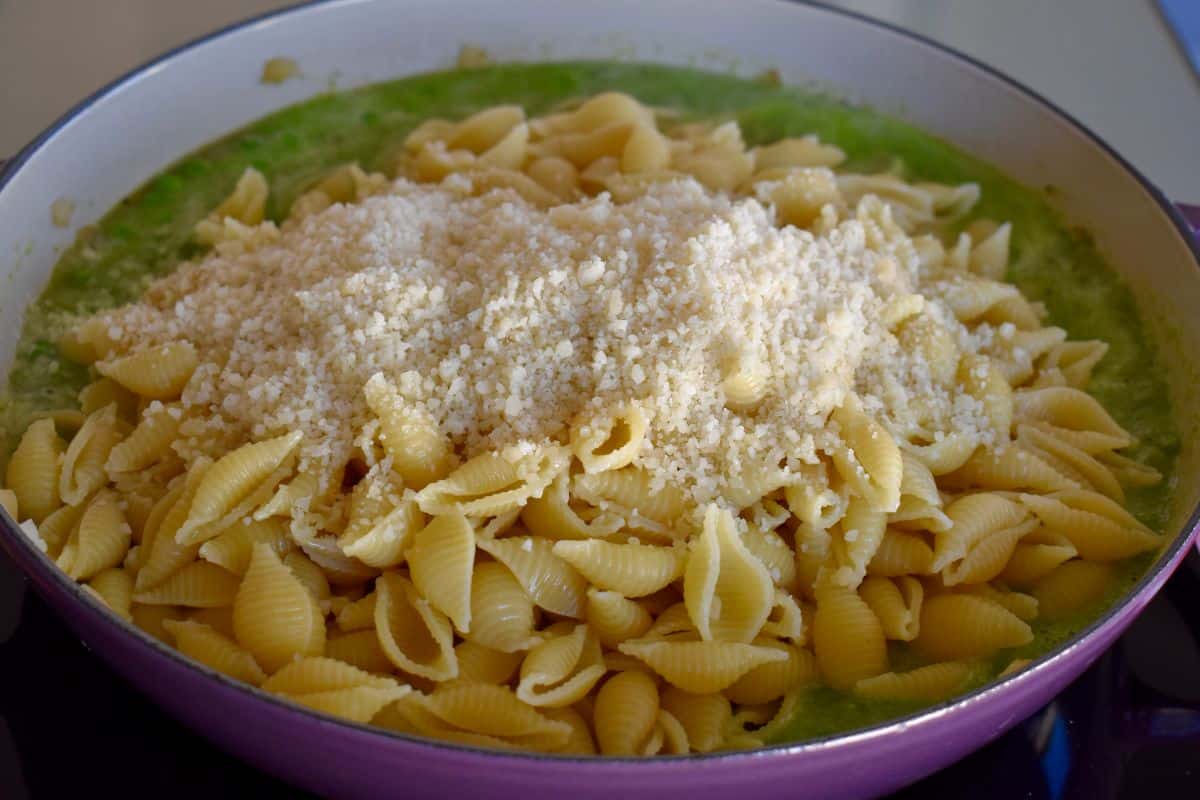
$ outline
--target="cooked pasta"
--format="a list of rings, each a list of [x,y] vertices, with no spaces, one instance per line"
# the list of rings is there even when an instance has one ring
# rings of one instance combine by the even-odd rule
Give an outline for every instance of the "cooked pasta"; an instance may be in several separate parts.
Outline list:
[[[1067,620],[1107,596],[1121,561],[1160,546],[1162,539],[1122,506],[1126,495],[1162,477],[1130,454],[1135,440],[1086,389],[1108,345],[1074,341],[1005,278],[1019,232],[1006,221],[970,218],[980,187],[911,182],[897,172],[865,175],[842,169],[845,152],[810,135],[748,147],[737,122],[686,122],[615,91],[536,117],[511,104],[416,126],[390,157],[395,179],[348,162],[314,179],[279,220],[270,177],[247,168],[225,200],[195,226],[195,242],[213,252],[150,286],[141,301],[76,321],[59,347],[91,371],[75,407],[30,422],[8,460],[0,502],[62,569],[114,612],[207,667],[325,714],[473,746],[582,755],[651,756],[758,746],[780,735],[821,685],[855,702],[938,702],[990,678],[984,660],[1007,663],[1032,641],[1037,620]]]

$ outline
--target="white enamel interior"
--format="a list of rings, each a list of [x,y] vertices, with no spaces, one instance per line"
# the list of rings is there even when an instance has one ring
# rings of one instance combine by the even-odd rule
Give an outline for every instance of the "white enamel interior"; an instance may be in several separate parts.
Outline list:
[[[1128,280],[1165,340],[1179,407],[1184,408],[1197,374],[1194,354],[1200,353],[1200,328],[1189,324],[1192,310],[1200,307],[1200,272],[1186,244],[1149,191],[1109,153],[1063,117],[989,73],[902,34],[824,9],[770,0],[722,0],[698,4],[693,0],[523,0],[499,4],[490,0],[340,0],[266,19],[182,51],[116,86],[66,122],[34,151],[0,193],[0,365],[8,369],[25,305],[43,287],[58,254],[80,225],[93,221],[147,179],[189,151],[268,113],[336,86],[347,88],[450,65],[463,42],[484,46],[498,60],[609,58],[666,62],[751,73],[775,67],[787,83],[813,84],[904,118],[959,145],[1033,186],[1053,185],[1062,191],[1057,201],[1069,219],[1087,225],[1113,263]],[[1195,447],[1188,446],[1180,473],[1177,521],[1196,505],[1200,490]],[[297,60],[305,76],[279,85],[258,82],[263,60],[280,54]],[[54,228],[48,209],[57,198],[70,198],[77,206],[70,229]],[[1188,443],[1198,438],[1191,411],[1183,420]]]

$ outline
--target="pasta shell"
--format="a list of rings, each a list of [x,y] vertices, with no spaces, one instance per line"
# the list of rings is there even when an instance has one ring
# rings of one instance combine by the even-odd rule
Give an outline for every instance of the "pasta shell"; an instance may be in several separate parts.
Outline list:
[[[195,621],[166,619],[161,624],[174,638],[176,648],[185,655],[216,671],[238,680],[255,685],[261,684],[266,675],[250,654],[236,643],[207,625]]]
[[[449,441],[437,427],[436,422],[425,408],[410,404],[402,398],[381,374],[375,374],[364,387],[364,394],[368,405],[380,421],[381,440],[386,451],[393,459],[394,466],[406,485],[416,489],[421,489],[449,473],[454,461]]]
[[[415,493],[405,491],[391,475],[379,478],[370,474],[354,488],[349,505],[349,520],[345,530],[339,538],[338,543],[344,553],[373,567],[386,568],[401,563],[414,535],[425,524],[425,517],[418,506]]]
[[[856,398],[834,410],[832,418],[840,428],[843,445],[833,453],[834,462],[841,477],[874,508],[887,512],[895,511],[899,505],[903,464],[899,449],[891,435],[877,422],[864,414]]]
[[[106,483],[108,479],[104,466],[112,449],[120,440],[122,433],[116,414],[116,404],[112,404],[91,414],[67,447],[62,460],[62,467],[59,479],[58,494],[67,505],[81,504],[88,496]],[[26,504],[25,509],[31,512],[31,508]]]
[[[233,619],[236,638],[268,672],[274,672],[297,656],[317,655],[323,652],[325,644],[325,627],[323,617],[312,594],[284,563],[268,544],[255,543],[249,565],[233,600]]]
[[[178,397],[198,365],[199,359],[195,349],[189,342],[176,342],[146,349],[111,361],[96,362],[96,370],[143,397],[162,400]]]
[[[138,572],[136,585],[139,592],[148,590],[162,583],[171,575],[196,559],[200,548],[199,544],[180,544],[176,536],[187,517],[198,487],[210,466],[206,463],[201,462],[195,466],[184,481],[178,492],[169,492],[159,504],[166,509],[160,516],[152,510],[153,524],[144,531],[142,546],[144,551],[141,568]]]
[[[888,529],[882,538],[879,546],[868,565],[866,574],[887,577],[927,573],[931,570],[933,562],[933,550],[921,535]]]
[[[888,657],[884,632],[878,620],[868,605],[852,590],[837,585],[818,586],[817,605],[812,624],[812,638],[813,646],[824,682],[833,688],[845,691],[860,680],[888,671]]]
[[[521,665],[519,682],[516,691],[517,698],[533,706],[564,707],[573,704],[589,692],[606,672],[598,642],[590,636],[586,625],[577,625],[571,633],[549,639],[531,649]]]
[[[735,521],[730,513],[712,504],[706,510],[701,533],[693,545],[684,576],[684,599],[691,619],[703,640],[749,642],[757,635],[769,615],[773,602],[773,583],[764,565],[749,552],[738,534]]]
[[[391,678],[372,675],[348,664],[324,657],[310,657],[296,660],[283,667],[264,682],[262,688],[293,700],[312,709],[358,722],[368,722],[386,706],[403,698],[411,692],[411,688],[399,684]]]
[[[951,563],[962,559],[977,541],[992,532],[1016,526],[1027,517],[1028,512],[1018,503],[996,494],[981,493],[963,496],[947,506],[946,512],[952,521],[952,526],[948,531],[935,535],[934,559],[931,569],[936,572],[943,570]]]
[[[569,725],[570,731],[566,742],[553,751],[558,753],[573,755],[595,755],[597,751],[588,723],[579,712],[572,708],[545,708],[541,712],[551,720]]]
[[[1075,557],[1078,553],[1073,545],[1027,544],[1018,544],[999,577],[1007,584],[1020,588],[1031,586],[1058,566]]]
[[[749,552],[763,564],[776,586],[789,590],[794,588],[796,580],[796,567],[794,551],[780,535],[769,529],[758,528],[753,523],[741,537],[743,544]]]
[[[573,427],[570,436],[571,451],[589,474],[622,468],[632,463],[641,448],[648,425],[648,421],[640,406],[635,403],[630,403],[603,417],[590,419]]]
[[[570,505],[569,487],[571,477],[565,470],[546,488],[541,497],[530,498],[520,512],[520,520],[533,534],[550,540],[602,538],[612,535],[624,527],[625,523],[621,517],[611,512],[602,512],[587,522]]]
[[[686,732],[690,747],[697,752],[706,753],[720,748],[733,719],[732,705],[726,695],[715,693],[698,695],[689,693],[672,686],[666,686],[661,694],[661,707],[678,720]]]
[[[53,420],[43,419],[30,424],[10,458],[5,472],[5,484],[15,495],[17,508],[25,517],[39,524],[62,504],[59,493],[60,469],[60,460],[66,448],[65,443],[58,436]],[[14,510],[11,515],[16,519],[17,515]]]
[[[161,459],[171,454],[171,446],[177,437],[183,414],[177,406],[161,406],[155,411],[148,412],[128,437],[114,446],[109,454],[105,467],[109,474],[128,472],[145,469]]]
[[[1048,492],[1077,487],[1076,483],[1055,469],[1035,452],[1016,443],[996,448],[981,448],[961,467],[944,477],[944,485],[953,488],[977,487],[990,490],[1025,490],[1037,492]]]
[[[779,642],[761,641],[759,645],[786,653],[786,659],[764,664],[752,669],[724,690],[724,694],[733,702],[742,705],[757,705],[777,700],[796,687],[819,682],[820,676],[815,656],[810,651]]]
[[[270,440],[244,445],[218,459],[206,473],[197,488],[187,519],[175,537],[183,544],[196,544],[214,536],[238,518],[244,516],[267,499],[284,476],[285,463],[299,444],[303,435],[299,430]]]
[[[445,681],[458,677],[458,667],[453,647],[453,633],[450,622],[446,616],[432,607],[403,576],[397,573],[386,572],[376,580],[375,625],[380,644],[390,661],[403,671],[434,681]]]
[[[603,646],[611,648],[628,639],[637,638],[645,635],[652,623],[651,615],[637,603],[624,597],[616,592],[604,591],[593,588],[587,588],[587,603],[585,617],[590,628]]]
[[[62,506],[48,515],[42,523],[38,524],[38,533],[47,546],[47,554],[53,558],[57,558],[62,549],[77,526],[86,506],[82,505]]]
[[[453,511],[435,517],[414,536],[412,546],[407,556],[412,581],[418,592],[437,609],[448,616],[460,632],[469,632],[471,622],[471,578],[474,566],[475,550],[475,536],[473,528],[462,514]]]
[[[1009,561],[1020,539],[1039,526],[1038,519],[1030,519],[1012,527],[992,532],[974,544],[963,559],[948,565],[942,574],[944,585],[951,586],[966,583],[984,583],[998,576]]]
[[[344,634],[327,636],[325,656],[348,664],[366,672],[381,673],[391,672],[394,667],[379,643],[378,637],[373,629],[366,629]]]
[[[854,693],[860,697],[872,700],[935,702],[952,696],[963,690],[972,672],[966,664],[951,661],[927,665],[904,673],[890,672],[860,680],[854,685]]]
[[[228,606],[233,603],[238,592],[238,577],[210,563],[197,561],[184,566],[161,583],[147,590],[135,592],[134,601],[141,604],[172,605],[199,608]]]
[[[1099,602],[1113,585],[1115,574],[1112,565],[1078,560],[1072,560],[1060,565],[1036,582],[1030,591],[1037,600],[1040,615],[1049,620],[1058,620],[1066,618]]]
[[[218,565],[237,575],[243,575],[249,565],[255,543],[267,544],[281,559],[291,550],[292,544],[287,524],[279,518],[268,518],[260,521],[244,520],[234,523],[215,537],[203,543],[199,548],[198,554],[201,558]]]
[[[553,547],[553,553],[573,566],[593,585],[604,590],[614,591],[626,597],[638,597],[651,594],[667,586],[683,574],[687,555],[683,549],[629,543],[619,544],[594,539],[586,541],[558,541]]]
[[[635,671],[617,673],[605,682],[597,695],[594,710],[594,726],[598,748],[603,755],[630,756],[642,752],[650,736],[659,712],[659,694],[653,679],[644,673]]]
[[[795,644],[803,644],[806,637],[804,615],[797,601],[787,592],[781,589],[776,589],[770,613],[761,630],[761,635],[787,640]]]
[[[121,564],[130,546],[131,530],[122,513],[115,493],[103,490],[93,498],[81,516],[78,524],[59,557],[58,566],[66,572],[69,577],[79,581],[85,581],[103,571]]]
[[[533,630],[534,622],[534,607],[530,598],[510,571],[501,564],[492,562],[478,564],[472,577],[471,596],[472,629],[467,638],[487,647],[505,652],[528,649],[539,641]]]
[[[561,447],[547,447],[511,462],[504,454],[487,452],[477,456],[461,466],[444,479],[428,485],[417,494],[417,501],[423,511],[430,514],[443,514],[453,510],[472,516],[493,516],[517,509],[530,498],[541,494],[556,476],[566,468],[569,457],[568,451]]]
[[[818,581],[827,580],[852,589],[860,584],[866,573],[868,565],[882,541],[886,527],[886,515],[872,508],[862,498],[854,497],[848,503],[845,514],[830,541],[830,565],[818,577]]]
[[[1085,561],[1115,561],[1159,547],[1164,539],[1150,532],[1118,504],[1103,496],[1088,492],[1069,490],[1045,496],[1020,494],[1020,501],[1033,512],[1051,532],[1060,533],[1067,538]]]
[[[1109,414],[1097,400],[1081,390],[1070,387],[1048,387],[1038,389],[1022,390],[1014,393],[1014,407],[1017,420],[1043,422],[1055,428],[1062,428],[1071,431],[1083,431],[1101,434],[1109,438],[1103,441],[1108,446],[1101,449],[1120,449],[1132,443],[1132,438]]]
[[[428,699],[428,709],[445,723],[475,733],[518,740],[529,740],[560,746],[566,743],[570,730],[566,723],[556,722],[518,699],[509,688],[494,685],[456,681],[438,687]]]
[[[945,661],[988,656],[999,650],[1025,645],[1032,641],[1033,635],[1029,625],[999,604],[980,597],[964,594],[943,594],[926,599],[921,613],[920,632],[914,643],[918,650],[934,660]]]
[[[495,684],[505,684],[515,675],[523,660],[523,654],[519,652],[508,653],[486,647],[475,642],[468,640],[462,642],[454,648],[459,667],[459,678],[471,682]]]
[[[479,549],[489,554],[510,570],[535,604],[549,612],[576,619],[583,617],[586,598],[587,582],[569,563],[554,553],[554,542],[541,538],[513,536],[501,539],[483,540],[479,541]]]
[[[767,663],[786,660],[787,653],[773,648],[743,643],[712,641],[687,641],[636,640],[622,643],[618,651],[642,660],[672,685],[689,692],[702,694],[724,690],[738,679],[755,668]]]
[[[584,473],[573,477],[571,494],[605,511],[616,513],[626,520],[630,528],[671,537],[685,510],[684,494],[678,487],[669,484],[652,491],[649,476],[636,466],[592,474]]]
[[[909,575],[893,579],[878,577],[867,578],[859,589],[860,595],[879,621],[885,637],[892,640],[911,641],[918,635],[924,592],[921,582]]]
[[[344,632],[356,631],[369,628],[373,629],[375,625],[375,609],[377,601],[377,594],[373,593],[350,603],[336,613],[336,623],[339,629]]]
[[[121,568],[113,567],[100,572],[89,581],[88,585],[105,603],[112,611],[125,620],[131,620],[130,612],[133,592],[133,579],[131,575]]]

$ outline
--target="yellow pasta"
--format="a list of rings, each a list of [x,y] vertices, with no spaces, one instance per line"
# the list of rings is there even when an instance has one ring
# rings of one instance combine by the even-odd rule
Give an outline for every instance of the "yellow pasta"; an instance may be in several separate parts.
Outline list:
[[[501,539],[479,540],[479,549],[487,553],[509,569],[533,602],[541,608],[564,617],[581,618],[585,610],[587,582],[568,562],[555,554],[553,542],[537,537],[512,536]]]
[[[454,511],[435,517],[413,537],[413,543],[407,555],[412,582],[418,592],[435,608],[449,617],[458,631],[464,633],[470,631],[471,617],[471,577],[474,569],[475,549],[475,536],[473,528],[463,515]]]
[[[910,576],[902,576],[897,578],[871,577],[866,579],[859,589],[859,594],[877,618],[887,640],[912,641],[918,635],[924,591],[920,581]]]
[[[772,609],[773,583],[763,564],[751,554],[742,542],[734,519],[730,513],[711,504],[705,511],[702,531],[693,545],[684,575],[684,600],[692,621],[703,640],[749,642],[758,634]]]
[[[1030,586],[1060,565],[1079,554],[1073,545],[1033,544],[1022,544],[1017,545],[999,577],[1007,584],[1020,588]]]
[[[934,660],[945,661],[987,656],[1001,649],[1022,646],[1032,641],[1033,635],[1028,624],[998,603],[981,597],[965,594],[944,594],[926,598],[921,612],[920,632],[914,642],[918,650]]]
[[[434,681],[446,681],[458,676],[458,667],[453,646],[453,633],[450,620],[420,596],[409,580],[398,573],[386,572],[376,580],[376,597],[374,619],[376,632],[384,652],[394,665],[405,672]]]
[[[58,435],[53,420],[43,419],[30,424],[10,458],[5,472],[5,484],[15,495],[17,508],[24,516],[39,524],[62,504],[59,492],[60,458],[67,447]]]
[[[264,441],[245,445],[220,458],[211,466],[198,485],[186,519],[176,535],[181,544],[199,543],[216,535],[222,529],[266,500],[284,476],[287,461],[302,439],[302,434],[298,431]]]
[[[369,628],[373,629],[375,625],[375,609],[377,601],[377,594],[371,593],[346,605],[336,613],[335,621],[339,629],[344,632],[356,631]]]
[[[349,633],[333,635],[327,635],[325,651],[325,656],[351,665],[366,672],[385,673],[392,671],[393,665],[382,648],[374,630],[360,630]]]
[[[201,558],[224,568],[237,575],[244,574],[250,562],[254,545],[258,543],[268,544],[282,559],[293,546],[286,523],[278,518],[269,518],[259,521],[237,521],[213,538],[203,543],[197,552]]]
[[[416,500],[423,511],[430,514],[443,514],[453,510],[472,516],[493,516],[517,509],[531,497],[542,493],[554,478],[567,467],[568,451],[561,447],[548,447],[513,461],[498,453],[484,453],[462,465],[445,478],[429,485],[416,494]]]
[[[95,366],[98,371],[140,396],[160,400],[172,399],[179,396],[198,364],[198,356],[194,347],[188,342],[177,342],[147,349],[110,361],[100,361]]]
[[[237,640],[266,671],[273,672],[297,656],[322,654],[325,643],[325,624],[316,600],[309,591],[284,564],[268,544],[255,543],[249,565],[237,589],[233,605],[234,628]]]
[[[590,633],[586,625],[577,625],[568,633],[548,639],[531,649],[521,664],[519,680],[516,690],[516,697],[531,706],[562,707],[571,705],[588,693],[606,671],[599,643]]]
[[[234,641],[205,624],[196,621],[167,619],[162,622],[163,628],[174,637],[175,646],[185,655],[227,676],[256,685],[261,684],[266,675],[251,655]]]
[[[478,564],[472,577],[471,592],[472,629],[466,638],[479,644],[505,652],[524,650],[540,641],[534,632],[535,610],[532,600],[507,568],[495,562]]]
[[[520,651],[509,653],[486,647],[470,640],[465,640],[454,648],[459,668],[459,678],[468,681],[493,684],[504,684],[509,682],[523,662],[524,654]]]
[[[970,667],[960,662],[950,661],[931,664],[903,673],[890,672],[859,680],[854,687],[854,694],[864,698],[877,700],[935,702],[961,692],[970,677]]]
[[[233,603],[238,592],[238,578],[220,567],[204,562],[193,562],[175,572],[165,580],[152,588],[136,591],[133,601],[143,604],[172,605],[199,608],[228,606]]]
[[[573,426],[570,436],[572,454],[580,461],[586,472],[593,473],[619,469],[633,463],[643,442],[649,422],[639,405],[631,403],[599,418],[589,418],[586,422]]]
[[[120,508],[117,496],[110,491],[101,491],[91,500],[63,548],[56,563],[70,577],[80,581],[84,581],[122,562],[130,545],[131,530]]]
[[[415,493],[405,491],[399,476],[389,471],[382,474],[378,464],[353,488],[348,505],[348,521],[338,540],[338,545],[346,555],[357,559],[370,566],[384,568],[395,566],[401,563],[414,535],[425,524],[425,517],[417,503]]]
[[[741,705],[755,705],[767,703],[778,699],[799,686],[817,683],[820,677],[816,659],[812,652],[792,645],[766,640],[759,645],[786,653],[786,659],[767,663],[752,669],[724,690],[725,696],[734,703]]]
[[[930,569],[936,572],[944,569],[952,563],[961,560],[979,540],[998,531],[1014,527],[1028,518],[1028,511],[1019,503],[997,494],[981,493],[962,496],[946,507],[946,512],[952,523],[950,530],[935,535],[934,559]]]
[[[411,687],[399,684],[393,679],[369,674],[350,665],[326,657],[308,657],[295,660],[278,670],[263,682],[262,688],[292,700],[312,709],[358,722],[368,722],[386,706],[403,698],[411,692]]]
[[[858,681],[887,671],[888,661],[884,631],[870,607],[851,589],[830,584],[818,587],[816,611],[812,623],[812,643],[823,681],[831,687],[844,691],[854,686]]]
[[[570,504],[570,476],[565,470],[545,489],[540,497],[531,497],[520,511],[520,520],[533,534],[550,540],[603,538],[612,535],[624,527],[625,522],[619,515],[611,512],[600,512],[586,522]]]
[[[382,374],[376,374],[366,384],[364,392],[368,405],[380,421],[381,441],[394,462],[395,468],[407,486],[418,489],[448,474],[453,462],[453,455],[448,442],[427,412],[402,400]]]
[[[570,728],[564,723],[556,721],[518,699],[510,688],[495,685],[458,681],[438,687],[428,698],[427,709],[444,722],[463,730],[520,742],[537,743],[551,748],[564,745],[570,734]]]
[[[863,413],[855,398],[836,409],[831,417],[840,428],[844,445],[834,452],[834,462],[841,477],[876,509],[886,512],[895,511],[899,505],[903,464],[899,449],[890,434],[878,423]]]
[[[1078,490],[1066,490],[1043,496],[1020,494],[1020,501],[1035,514],[1049,530],[1064,535],[1084,559],[1095,561],[1114,561],[1159,547],[1163,540],[1151,532],[1114,501],[1095,493]]]
[[[733,720],[733,710],[729,699],[724,694],[714,693],[699,695],[689,693],[672,686],[666,686],[661,694],[661,708],[671,714],[684,727],[690,747],[697,752],[706,753],[720,748]]]
[[[1070,560],[1055,568],[1035,582],[1029,590],[1037,600],[1040,616],[1050,620],[1063,619],[1101,599],[1109,587],[1113,585],[1114,571],[1111,565],[1080,560]]]
[[[649,613],[637,603],[624,597],[616,592],[588,588],[585,616],[588,625],[602,645],[611,648],[628,639],[638,638],[647,633],[653,621]]]
[[[914,574],[924,574],[931,570],[933,562],[933,550],[921,535],[888,529],[884,534],[878,547],[867,566],[867,574],[890,577]]]
[[[574,476],[571,488],[572,494],[602,510],[618,513],[630,528],[670,537],[684,510],[684,494],[677,486],[668,485],[656,490],[651,488],[648,476],[635,466],[598,473]]]
[[[62,458],[58,490],[58,495],[67,505],[75,505],[82,502],[93,492],[107,482],[107,474],[104,466],[113,448],[121,440],[123,424],[117,418],[116,404],[111,404],[90,415],[67,447]]]
[[[122,568],[112,567],[98,573],[88,582],[88,586],[97,594],[112,611],[125,620],[131,620],[131,610],[133,590],[133,577]]]
[[[755,668],[767,663],[786,660],[788,653],[770,647],[734,642],[709,641],[643,640],[630,640],[618,646],[620,652],[640,659],[672,685],[689,692],[700,694],[724,690],[738,679]]]
[[[631,756],[642,752],[650,736],[659,711],[659,693],[653,679],[639,671],[618,672],[604,683],[596,697],[594,712],[594,727],[599,751],[605,755]]]
[[[683,574],[687,552],[677,547],[663,547],[631,543],[619,544],[598,540],[582,541],[559,541],[553,547],[553,553],[570,564],[592,584],[601,589],[617,592],[627,597],[639,597],[651,594],[665,587]]]

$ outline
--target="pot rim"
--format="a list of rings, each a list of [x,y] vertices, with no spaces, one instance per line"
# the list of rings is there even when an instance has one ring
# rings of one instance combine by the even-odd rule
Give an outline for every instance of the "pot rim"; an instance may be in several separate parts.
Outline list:
[[[131,635],[146,647],[209,680],[215,680],[255,699],[310,718],[318,723],[338,725],[358,734],[388,738],[410,745],[463,756],[519,763],[550,763],[590,769],[634,768],[647,772],[681,767],[718,767],[766,759],[779,759],[844,747],[887,736],[918,725],[925,727],[959,711],[991,700],[1040,677],[1064,660],[1130,605],[1154,595],[1177,566],[1200,529],[1200,503],[1170,543],[1119,601],[1078,633],[1034,659],[1024,669],[937,704],[874,724],[790,743],[773,744],[751,750],[643,758],[574,756],[486,749],[407,734],[319,712],[224,675],[188,657],[120,617],[49,561],[6,512],[0,512],[0,546],[27,566],[24,572],[40,571],[42,579],[54,582],[91,614]],[[957,62],[1003,84],[1062,119],[1111,158],[1140,184],[1182,237],[1196,265],[1200,269],[1200,236],[1195,236],[1184,214],[1143,174],[1082,122],[1036,91],[968,54],[892,23],[815,0],[769,0],[776,4],[804,6],[893,33],[952,57]],[[306,0],[224,26],[170,49],[133,68],[81,100],[47,127],[7,162],[0,161],[0,190],[4,189],[30,159],[63,128],[107,96],[123,90],[177,56],[259,24],[319,6],[354,5],[361,0]]]

